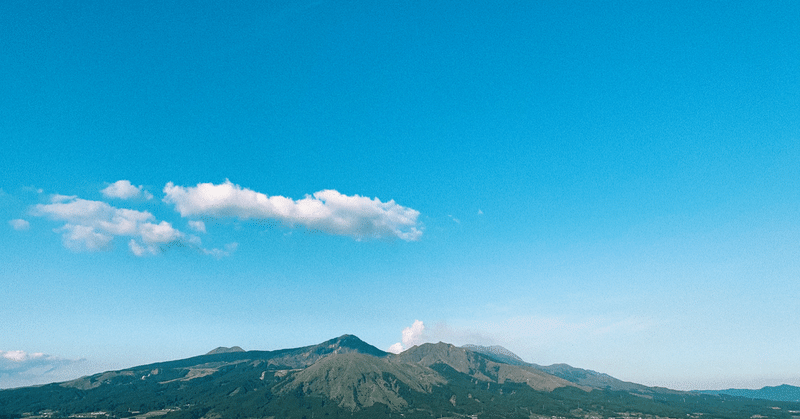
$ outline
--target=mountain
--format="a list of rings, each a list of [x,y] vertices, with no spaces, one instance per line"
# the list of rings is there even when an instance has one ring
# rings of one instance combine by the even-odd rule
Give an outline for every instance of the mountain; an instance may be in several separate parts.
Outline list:
[[[351,335],[344,335],[316,345],[272,351],[245,351],[237,347],[220,347],[204,355],[97,374],[62,383],[0,391],[0,419],[79,418],[183,419],[260,418],[404,418],[542,418],[547,417],[580,418],[636,417],[647,418],[788,418],[800,411],[800,403],[752,400],[734,396],[689,393],[639,386],[626,391],[587,384],[596,373],[559,364],[550,369],[569,378],[550,373],[535,365],[526,363],[508,351],[497,347],[458,347],[442,342],[415,346],[399,354],[387,353]]]
[[[781,385],[779,386],[767,386],[757,390],[743,389],[735,389],[700,391],[698,393],[721,395],[739,396],[754,399],[759,399],[777,401],[800,402],[800,387],[788,385]]]

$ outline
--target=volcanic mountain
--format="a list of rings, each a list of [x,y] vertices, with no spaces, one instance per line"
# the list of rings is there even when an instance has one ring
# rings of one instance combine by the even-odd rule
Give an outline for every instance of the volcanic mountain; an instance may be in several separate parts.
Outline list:
[[[509,351],[498,347],[457,347],[443,342],[416,346],[396,355],[385,352],[351,335],[345,335],[316,345],[272,351],[245,351],[240,348],[218,348],[204,355],[97,374],[62,383],[0,391],[0,419],[21,418],[180,418],[203,419],[236,418],[299,418],[346,417],[449,418],[634,417],[664,418],[751,417],[789,417],[791,411],[800,411],[798,403],[756,401],[734,397],[680,392],[623,382],[603,374],[562,365],[543,367],[527,363]]]

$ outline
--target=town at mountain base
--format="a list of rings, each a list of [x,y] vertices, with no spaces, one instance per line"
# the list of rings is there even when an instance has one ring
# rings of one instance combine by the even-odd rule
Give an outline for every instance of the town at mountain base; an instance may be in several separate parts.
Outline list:
[[[527,363],[504,348],[470,345],[459,347],[444,343],[418,345],[395,355],[380,350],[351,335],[345,335],[316,345],[272,351],[245,351],[238,347],[216,349],[205,355],[102,373],[62,383],[0,391],[0,419],[70,418],[203,419],[236,418],[383,418],[553,418],[791,418],[800,416],[800,402],[760,400],[725,394],[706,394],[657,388],[621,381],[607,375],[562,364],[543,366]]]

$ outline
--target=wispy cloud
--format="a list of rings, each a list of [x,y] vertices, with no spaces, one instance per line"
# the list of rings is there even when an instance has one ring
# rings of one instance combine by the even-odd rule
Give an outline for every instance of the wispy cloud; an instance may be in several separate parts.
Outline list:
[[[61,233],[64,246],[74,251],[94,251],[107,249],[115,236],[132,236],[133,245],[129,244],[132,252],[138,256],[158,253],[159,246],[176,241],[185,236],[181,232],[173,228],[171,224],[165,221],[158,223],[150,212],[117,208],[101,201],[84,200],[73,196],[53,195],[50,204],[39,204],[34,206],[31,212],[34,216],[44,216],[54,220],[65,221],[65,225],[53,231]]]
[[[25,220],[21,219],[13,219],[9,221],[9,225],[15,230],[19,231],[28,230],[30,226],[29,222]]]
[[[59,370],[74,364],[85,361],[84,359],[76,360],[65,359],[41,353],[29,353],[20,350],[4,351],[0,350],[0,385],[5,388],[23,385],[29,385],[51,381],[59,379],[62,375],[58,374]]]
[[[201,249],[203,253],[214,257],[218,259],[223,257],[230,256],[238,247],[238,243],[234,242],[225,245],[223,249],[214,248],[212,249]]]
[[[143,186],[136,186],[127,180],[120,180],[111,184],[107,187],[101,190],[101,193],[107,198],[132,199],[142,197],[148,200],[152,199],[153,195],[144,189]]]
[[[195,231],[202,233],[206,233],[206,229],[205,225],[203,221],[188,221],[188,223],[189,227]]]
[[[383,202],[376,198],[371,199],[357,195],[351,196],[344,195],[334,190],[322,190],[299,200],[295,200],[281,196],[269,196],[234,184],[227,180],[221,184],[203,183],[193,187],[177,186],[170,182],[164,188],[165,197],[164,201],[174,205],[176,210],[184,217],[198,216],[231,217],[242,219],[275,219],[289,226],[301,225],[311,230],[316,230],[331,234],[349,236],[358,239],[391,238],[395,237],[407,241],[418,240],[422,234],[421,227],[417,220],[419,212],[413,209],[401,206],[393,201]]]

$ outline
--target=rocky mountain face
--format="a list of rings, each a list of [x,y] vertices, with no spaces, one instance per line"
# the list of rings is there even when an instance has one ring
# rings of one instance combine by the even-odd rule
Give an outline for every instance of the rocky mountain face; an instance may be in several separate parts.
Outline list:
[[[98,374],[62,383],[0,391],[0,419],[23,418],[155,418],[174,419],[363,417],[431,418],[436,417],[465,418],[618,417],[679,418],[736,417],[790,417],[792,411],[800,411],[800,404],[772,402],[767,404],[734,397],[678,392],[625,383],[602,374],[561,365],[542,367],[526,363],[508,351],[497,347],[457,347],[444,343],[418,345],[396,355],[384,352],[350,334],[315,345],[274,351],[245,351],[240,348],[218,348],[205,355]]]

